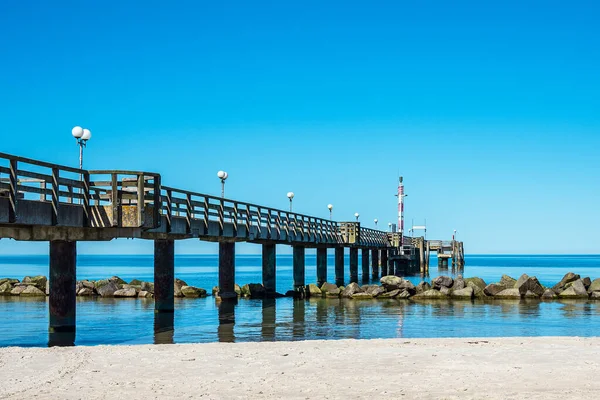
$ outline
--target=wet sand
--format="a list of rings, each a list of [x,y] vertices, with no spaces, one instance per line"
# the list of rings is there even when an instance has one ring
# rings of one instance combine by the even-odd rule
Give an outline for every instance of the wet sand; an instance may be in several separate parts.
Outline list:
[[[258,398],[273,399],[279,398],[294,399],[319,398],[327,399],[390,398],[419,399],[423,398],[470,399],[492,398],[565,399],[591,398],[600,394],[600,338],[539,337],[535,338],[439,339],[348,340],[224,344],[220,343],[169,345],[107,346],[64,348],[0,348],[0,399],[40,398],[45,399],[175,398],[240,399]]]

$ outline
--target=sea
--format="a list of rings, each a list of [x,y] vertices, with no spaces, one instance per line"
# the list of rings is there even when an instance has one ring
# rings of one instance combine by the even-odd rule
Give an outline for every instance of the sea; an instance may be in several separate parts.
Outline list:
[[[0,296],[0,346],[45,346],[64,343],[79,345],[119,345],[177,343],[272,341],[398,338],[533,336],[596,336],[600,330],[600,302],[583,300],[541,301],[537,300],[485,301],[433,301],[318,299],[300,300],[285,298],[263,300],[241,299],[234,305],[217,303],[213,297],[197,299],[175,299],[175,313],[170,315],[155,314],[153,299],[77,298],[77,329],[73,336],[64,340],[48,333],[48,299]],[[537,277],[543,285],[552,286],[568,272],[575,272],[583,277],[600,278],[600,255],[466,255],[464,277],[478,276],[488,283],[498,281],[504,273],[517,279],[523,273]],[[153,257],[149,255],[79,255],[77,259],[77,279],[102,279],[117,275],[127,281],[134,279],[153,281]],[[190,285],[205,288],[209,293],[218,283],[218,255],[177,255],[175,261],[175,276]],[[21,279],[25,276],[48,275],[48,256],[0,256],[0,276]],[[236,283],[261,283],[261,255],[236,255]],[[277,258],[277,290],[283,293],[292,288],[292,256],[280,254]],[[405,277],[415,283],[442,275],[451,275],[452,270],[438,271],[435,257],[431,259],[430,277],[413,276]],[[316,258],[314,254],[306,254],[306,283],[316,283]],[[328,260],[328,281],[334,282],[334,262],[332,254]],[[346,258],[346,282],[349,278],[348,262]],[[359,259],[359,282],[363,280]]]

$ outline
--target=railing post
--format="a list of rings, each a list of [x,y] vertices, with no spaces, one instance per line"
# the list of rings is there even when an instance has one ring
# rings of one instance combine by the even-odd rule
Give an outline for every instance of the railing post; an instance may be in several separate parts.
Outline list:
[[[52,225],[57,225],[59,220],[59,168],[52,168]]]
[[[18,189],[18,182],[17,178],[18,174],[18,165],[16,160],[10,159],[10,174],[9,181],[10,179],[9,204],[9,223],[13,223],[16,222],[17,218]]]
[[[153,192],[154,190],[153,203],[154,208],[153,211],[153,227],[156,228],[160,227],[161,223],[162,200],[161,193],[162,188],[161,185],[161,179],[160,175],[154,175],[154,187]]]
[[[170,234],[172,227],[172,191],[170,190],[166,190],[166,217],[165,215],[166,221],[166,232]]]
[[[111,222],[113,227],[118,226],[119,216],[119,206],[118,187],[117,174],[112,172],[111,177],[111,192],[112,214],[112,220]]]
[[[82,192],[83,214],[83,227],[91,227],[90,202],[90,178],[89,174],[86,170],[82,175],[82,186],[83,184]]]
[[[140,228],[144,225],[144,217],[145,195],[145,176],[141,173],[137,178],[137,223]]]
[[[186,233],[189,234],[191,233],[191,229],[193,210],[191,195],[187,193],[186,198]]]

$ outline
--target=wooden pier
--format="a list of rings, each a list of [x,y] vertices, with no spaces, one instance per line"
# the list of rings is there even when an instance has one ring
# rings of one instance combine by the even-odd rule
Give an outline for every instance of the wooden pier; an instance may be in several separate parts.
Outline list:
[[[349,277],[351,282],[358,282],[358,253],[362,252],[362,274],[377,279],[382,275],[408,273],[401,266],[406,252],[420,251],[419,265],[423,265],[424,242],[417,238],[404,238],[403,243],[400,234],[364,228],[357,222],[339,222],[175,188],[163,185],[159,174],[139,171],[105,170],[83,170],[0,153],[0,239],[9,238],[21,241],[48,241],[50,257],[49,268],[49,331],[54,332],[75,332],[76,245],[78,241],[106,241],[118,238],[134,238],[154,241],[154,260],[155,312],[174,312],[174,262],[176,241],[192,238],[219,243],[219,297],[235,301],[235,242],[255,243],[262,246],[263,283],[268,292],[276,292],[276,243],[293,246],[293,284],[296,291],[303,292],[305,284],[305,248],[317,248],[317,284],[327,281],[327,249],[335,249],[335,282],[342,285],[345,281],[344,248],[350,248]],[[427,254],[436,247],[427,242]],[[442,245],[437,254],[444,253],[448,246]],[[452,244],[454,250],[462,249],[462,244]]]

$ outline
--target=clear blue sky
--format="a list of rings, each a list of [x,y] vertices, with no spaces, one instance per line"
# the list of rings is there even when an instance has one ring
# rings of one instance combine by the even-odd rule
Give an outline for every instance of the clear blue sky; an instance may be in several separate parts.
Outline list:
[[[90,128],[93,135],[84,159],[87,167],[159,171],[168,185],[208,193],[219,194],[218,169],[228,170],[227,196],[270,206],[287,208],[286,192],[295,191],[295,211],[327,217],[326,204],[334,203],[334,218],[349,221],[357,211],[368,226],[377,217],[383,224],[395,220],[397,172],[405,176],[407,225],[427,219],[429,237],[448,239],[456,228],[468,253],[599,253],[600,96],[599,5],[593,1],[309,1],[224,1],[220,2],[108,1],[5,1],[0,4],[0,135],[1,151],[76,166],[77,148],[69,133],[74,124]],[[81,244],[81,252],[151,252],[151,243],[118,241],[107,244]],[[0,252],[46,252],[46,245],[0,241]],[[191,240],[177,246],[180,253],[214,252],[214,245]],[[245,245],[239,252],[258,252],[259,246]]]

